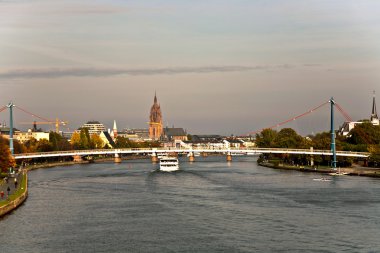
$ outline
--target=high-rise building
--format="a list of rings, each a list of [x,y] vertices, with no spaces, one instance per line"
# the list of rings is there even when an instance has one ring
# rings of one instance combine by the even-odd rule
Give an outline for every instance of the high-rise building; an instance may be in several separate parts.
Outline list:
[[[106,130],[104,125],[97,121],[90,121],[86,123],[80,128],[88,128],[90,136],[92,134],[96,134],[100,135],[101,133],[102,132]]]
[[[150,112],[149,131],[149,135],[150,139],[154,140],[158,140],[161,138],[163,131],[162,118],[162,114],[160,106],[157,100],[156,94],[155,93],[154,99],[154,103],[151,108]]]

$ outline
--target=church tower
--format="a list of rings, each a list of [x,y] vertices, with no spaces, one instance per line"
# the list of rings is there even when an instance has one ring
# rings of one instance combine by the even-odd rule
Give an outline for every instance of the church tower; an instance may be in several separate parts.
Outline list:
[[[149,131],[149,135],[150,139],[155,140],[159,140],[161,137],[163,132],[162,119],[162,114],[160,106],[157,101],[157,98],[155,93],[154,99],[154,103],[151,108],[150,112]]]
[[[118,134],[117,129],[116,120],[114,120],[113,129],[111,135],[112,138],[113,136],[113,139],[116,139]]]
[[[379,118],[377,114],[376,106],[375,95],[375,91],[373,91],[373,99],[372,110],[371,117],[370,119],[372,124],[375,125],[379,125],[380,121],[379,123]]]

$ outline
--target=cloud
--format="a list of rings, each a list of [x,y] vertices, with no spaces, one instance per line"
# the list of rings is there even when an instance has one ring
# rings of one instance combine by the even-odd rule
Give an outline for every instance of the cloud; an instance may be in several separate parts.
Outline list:
[[[121,75],[146,76],[149,75],[171,75],[191,73],[204,73],[227,72],[236,72],[256,70],[263,70],[283,68],[285,69],[289,68],[289,65],[285,64],[283,65],[276,65],[270,66],[266,65],[248,66],[212,66],[190,67],[178,67],[156,68],[130,68],[132,69],[124,68],[56,68],[34,69],[16,69],[0,72],[0,79],[11,79],[50,78],[73,77],[107,77]]]

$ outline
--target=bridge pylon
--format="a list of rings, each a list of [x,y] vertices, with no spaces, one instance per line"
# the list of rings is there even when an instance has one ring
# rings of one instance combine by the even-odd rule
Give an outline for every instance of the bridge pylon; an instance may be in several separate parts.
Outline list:
[[[336,170],[337,165],[336,152],[335,136],[334,123],[334,107],[336,103],[333,97],[331,97],[330,101],[329,101],[331,105],[331,130],[330,128],[331,134],[331,143],[330,147],[333,154],[333,158],[331,162],[331,165],[334,170]]]
[[[121,163],[122,162],[121,155],[119,153],[115,153],[114,162],[117,163]]]
[[[10,151],[12,156],[14,155],[14,151],[13,138],[13,108],[15,105],[11,102],[6,106],[9,108],[10,122],[10,126],[9,139],[9,143]]]
[[[226,156],[226,160],[227,162],[231,162],[232,160],[232,155],[230,151],[228,151]]]
[[[194,162],[195,160],[194,152],[189,152],[189,162]]]
[[[159,161],[158,158],[157,153],[155,152],[153,152],[151,156],[152,163],[157,163]]]

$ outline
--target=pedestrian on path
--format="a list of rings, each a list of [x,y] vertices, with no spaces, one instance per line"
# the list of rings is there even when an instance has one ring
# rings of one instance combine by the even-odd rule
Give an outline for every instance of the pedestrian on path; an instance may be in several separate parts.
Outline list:
[[[2,200],[4,197],[4,191],[1,191],[0,194]]]
[[[17,178],[14,179],[15,188],[17,188],[18,182],[17,183]]]
[[[10,191],[10,187],[8,185],[7,190],[8,194],[7,196],[9,199]]]

